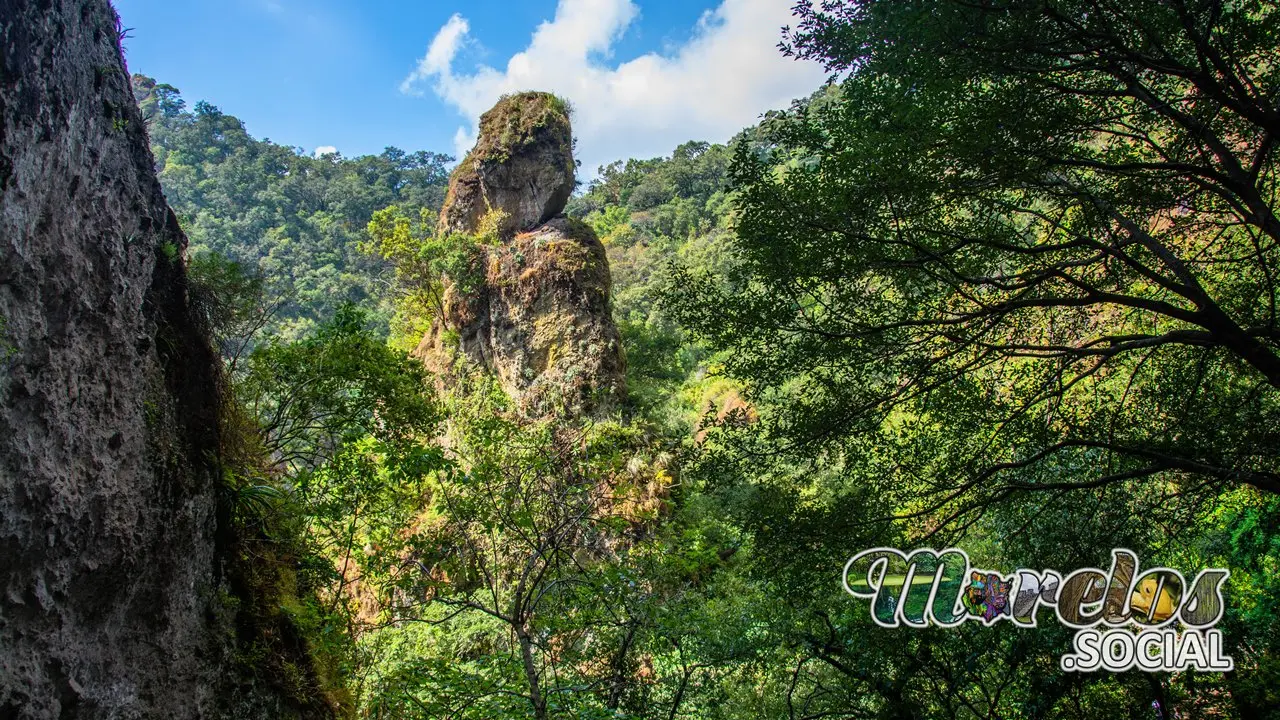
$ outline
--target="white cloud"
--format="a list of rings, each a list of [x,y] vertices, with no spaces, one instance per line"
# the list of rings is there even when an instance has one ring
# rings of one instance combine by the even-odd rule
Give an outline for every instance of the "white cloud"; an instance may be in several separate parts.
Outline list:
[[[580,158],[589,177],[602,164],[619,158],[664,156],[685,140],[725,141],[768,109],[786,107],[793,98],[809,94],[827,77],[819,64],[784,57],[777,49],[781,27],[793,21],[788,8],[793,4],[779,0],[723,0],[718,7],[704,14],[687,43],[662,53],[654,52],[616,62],[609,61],[616,42],[641,11],[632,0],[560,0],[554,18],[537,26],[526,49],[510,57],[503,71],[485,65],[463,73],[454,67],[460,49],[469,41],[470,24],[460,15],[453,16],[437,34],[428,51],[401,86],[405,93],[420,93],[426,84],[444,101],[458,109],[471,123],[454,135],[459,158],[474,141],[479,116],[503,94],[527,90],[547,90],[569,98],[576,109],[574,120]]]
[[[333,146],[319,146],[314,151],[313,156],[318,159],[325,156],[338,154],[337,148]]]
[[[429,47],[425,56],[419,60],[417,67],[401,84],[401,92],[408,94],[416,93],[417,84],[434,76],[448,74],[453,60],[469,32],[469,23],[460,14],[454,14],[438,32]]]

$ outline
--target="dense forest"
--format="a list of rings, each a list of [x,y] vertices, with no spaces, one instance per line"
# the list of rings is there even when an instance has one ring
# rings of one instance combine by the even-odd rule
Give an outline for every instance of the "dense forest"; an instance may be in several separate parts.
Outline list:
[[[421,360],[423,333],[462,344],[450,322],[478,269],[513,242],[498,230],[459,234],[442,229],[453,158],[430,151],[318,157],[249,136],[237,118],[141,75],[133,76],[164,192],[188,236],[192,293],[221,347],[229,389],[225,486],[245,552],[276,558],[279,602],[236,612],[286,617],[306,640],[314,668],[274,661],[269,643],[243,658],[270,682],[324,695],[338,714],[374,718],[1165,718],[1277,716],[1280,705],[1280,337],[1277,314],[1280,11],[1271,2],[938,2],[800,3],[780,50],[827,65],[833,80],[722,145],[688,141],[666,157],[610,163],[568,200],[566,226],[600,238],[612,278],[611,310],[626,360],[626,398],[594,414],[525,414],[490,374],[461,363],[446,372]],[[1146,568],[1228,568],[1222,631],[1233,672],[1064,672],[1057,659],[1072,649],[1072,631],[1045,615],[1037,626],[881,627],[840,582],[848,558],[875,547],[960,547],[982,568],[1109,568],[1113,548],[1129,548]],[[569,114],[554,101],[537,112]]]
[[[133,87],[148,128],[158,172],[169,203],[179,217],[195,258],[214,254],[238,264],[267,283],[266,295],[280,305],[267,331],[294,340],[311,331],[346,301],[384,313],[388,267],[358,249],[373,213],[393,204],[438,210],[443,200],[451,157],[429,152],[409,153],[390,147],[383,154],[347,160],[335,155],[311,158],[298,150],[249,137],[242,122],[206,102],[196,102],[191,110],[175,88],[138,75]]]

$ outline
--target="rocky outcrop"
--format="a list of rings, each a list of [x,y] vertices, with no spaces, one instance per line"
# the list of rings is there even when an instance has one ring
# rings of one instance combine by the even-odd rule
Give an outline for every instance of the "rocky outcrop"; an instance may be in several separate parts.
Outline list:
[[[575,166],[572,154],[572,138],[568,108],[564,101],[548,93],[524,93],[505,97],[481,118],[477,144],[452,173],[449,189],[440,215],[439,232],[474,233],[487,213],[498,210],[504,217],[500,232],[505,236],[533,229],[561,213],[575,186]]]
[[[446,294],[443,322],[437,320],[416,351],[435,371],[448,373],[457,352],[495,375],[525,413],[536,416],[554,412],[569,415],[604,412],[616,406],[625,393],[624,362],[620,337],[610,314],[611,279],[605,249],[589,225],[561,216],[574,184],[571,128],[565,103],[546,93],[525,93],[504,98],[482,118],[478,144],[455,171],[440,222],[440,232],[478,233],[487,216],[501,219],[498,244],[482,248],[483,282],[464,294],[452,286]]]
[[[219,516],[219,389],[216,358],[189,307],[183,236],[155,178],[143,121],[133,100],[120,51],[118,21],[107,0],[0,0],[0,399],[0,718],[196,718],[324,715],[324,708],[307,714],[279,696],[241,697],[232,690],[224,595]]]

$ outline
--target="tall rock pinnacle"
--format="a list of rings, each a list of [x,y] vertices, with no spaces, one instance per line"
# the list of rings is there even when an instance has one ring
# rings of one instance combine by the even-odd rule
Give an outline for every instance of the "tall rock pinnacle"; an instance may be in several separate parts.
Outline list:
[[[564,102],[548,93],[528,93],[505,97],[482,117],[477,144],[454,172],[440,220],[439,232],[476,233],[490,211],[500,211],[499,244],[485,248],[483,283],[465,295],[452,288],[446,295],[444,320],[435,322],[416,352],[435,370],[447,372],[456,351],[494,374],[523,411],[530,415],[593,413],[610,409],[625,394],[624,363],[620,337],[610,314],[611,279],[605,249],[589,225],[561,216],[575,183],[569,111]]]

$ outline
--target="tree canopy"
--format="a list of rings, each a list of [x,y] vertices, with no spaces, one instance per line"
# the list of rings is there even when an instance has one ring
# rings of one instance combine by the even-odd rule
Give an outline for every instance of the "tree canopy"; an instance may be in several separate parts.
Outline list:
[[[1187,493],[1245,483],[1275,493],[1280,365],[1275,276],[1280,228],[1274,214],[1277,175],[1274,40],[1280,16],[1266,3],[939,2],[826,4],[821,10],[802,7],[784,48],[848,76],[809,104],[767,125],[769,144],[739,145],[732,172],[741,192],[735,266],[723,285],[677,278],[682,319],[731,352],[730,371],[789,398],[771,429],[793,450],[870,433],[893,445],[895,435],[928,457],[927,435],[936,459],[914,515],[953,523],[972,518],[992,500],[1034,491],[1088,488],[1153,479]],[[720,308],[714,317],[698,312],[700,305]]]
[[[134,75],[134,91],[147,122],[159,176],[168,202],[178,215],[195,255],[213,251],[269,281],[269,294],[280,303],[269,324],[273,333],[297,339],[332,315],[343,302],[366,304],[384,326],[390,315],[385,289],[391,271],[387,264],[359,248],[374,212],[396,203],[416,214],[422,209],[439,210],[447,187],[447,155],[424,151],[410,153],[389,147],[382,154],[348,159],[339,155],[309,156],[301,150],[250,137],[242,121],[201,100],[189,111],[177,89],[144,76]]]

